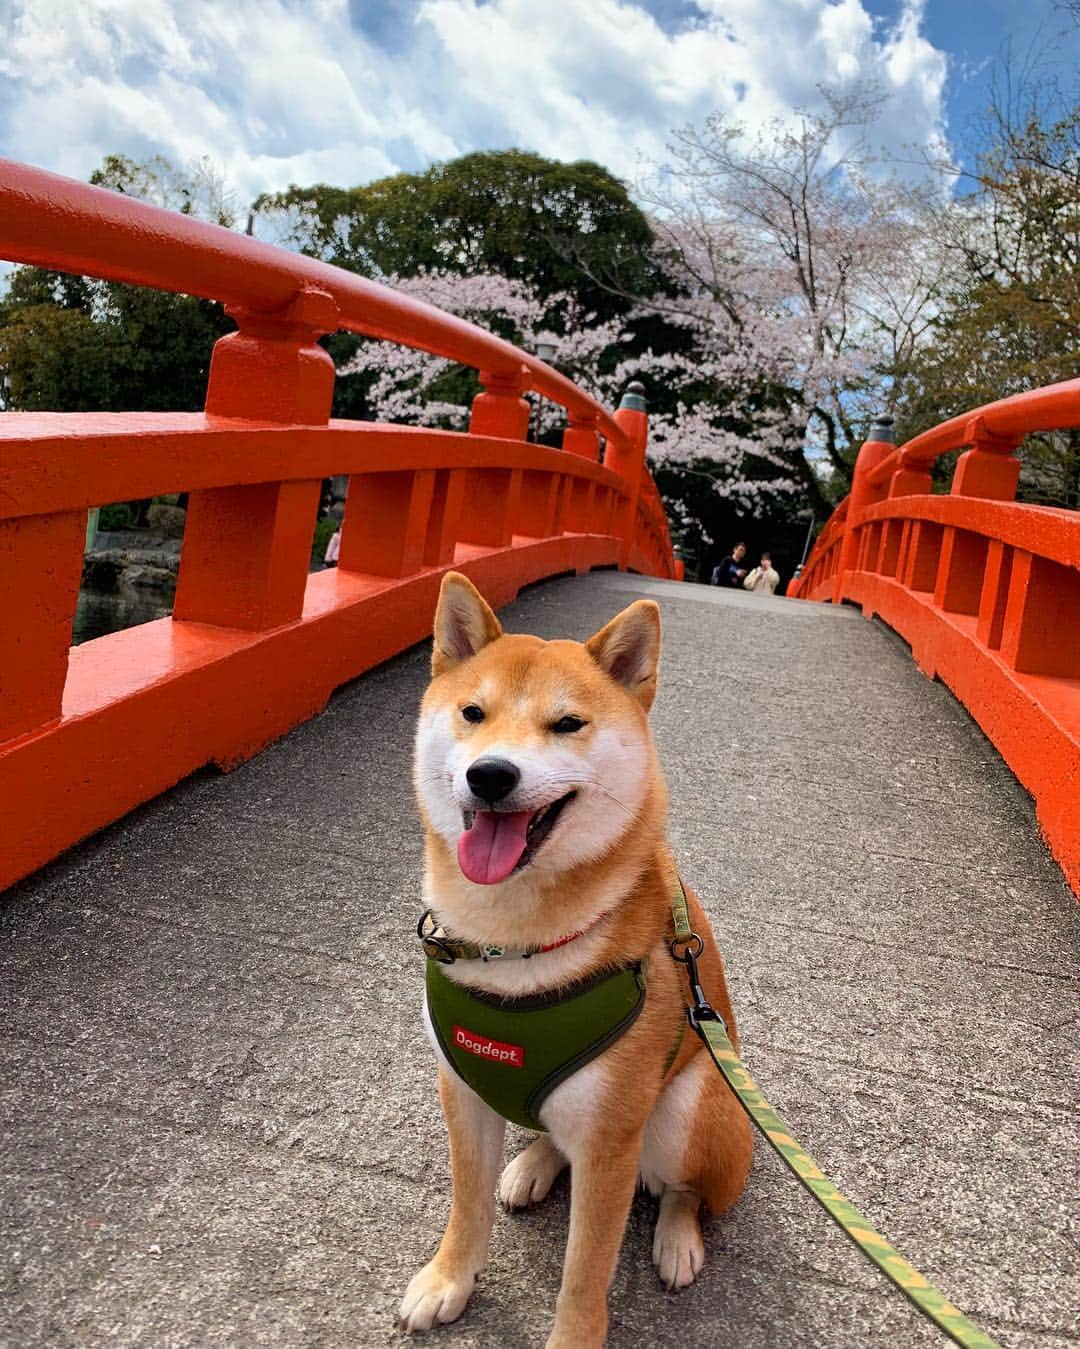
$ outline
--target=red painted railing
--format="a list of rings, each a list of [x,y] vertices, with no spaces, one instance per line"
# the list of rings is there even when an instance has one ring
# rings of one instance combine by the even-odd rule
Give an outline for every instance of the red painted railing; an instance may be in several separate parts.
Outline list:
[[[612,564],[664,577],[677,574],[664,512],[644,460],[648,420],[638,397],[612,415],[548,365],[472,325],[365,279],[200,222],[9,161],[0,161],[0,258],[222,300],[239,328],[215,346],[204,414],[0,414],[0,888],[204,764],[234,765],[322,707],[334,688],[427,635],[440,576],[452,565],[470,574],[495,605],[509,601],[523,584],[558,573]],[[181,491],[190,492],[174,616],[68,649],[81,572],[87,509],[93,506]],[[473,403],[469,434],[329,420],[335,367],[316,339],[341,328],[434,352],[478,369],[483,389]],[[307,574],[322,480],[337,473],[350,476],[337,570]],[[530,388],[568,409],[562,451],[526,443]]]
[[[899,448],[878,437],[865,442],[858,457],[851,492],[823,528],[801,577],[789,587],[788,594],[811,600],[854,601],[868,618],[877,614],[910,644],[915,661],[928,675],[940,677],[964,703],[1035,800],[1040,825],[1072,888],[1080,895],[1080,513],[1014,502],[1020,467],[1014,452],[1028,433],[1080,426],[1079,378],[1002,400],[936,427]],[[931,468],[938,455],[967,447],[956,464],[949,495],[931,495]]]

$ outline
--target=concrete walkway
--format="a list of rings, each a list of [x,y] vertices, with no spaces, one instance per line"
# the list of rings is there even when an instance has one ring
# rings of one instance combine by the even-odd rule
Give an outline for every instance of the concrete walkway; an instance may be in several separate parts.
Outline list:
[[[3,902],[3,1217],[6,1276],[0,1339],[7,1346],[371,1346],[398,1343],[393,1314],[408,1277],[430,1256],[447,1212],[449,1180],[431,1058],[418,1022],[422,962],[413,939],[421,859],[407,764],[428,653],[416,649],[342,691],[324,714],[231,775],[199,774],[8,894]],[[1076,1228],[1078,1181],[1076,904],[1039,839],[1029,799],[949,692],[918,675],[900,641],[854,612],[602,573],[533,588],[503,614],[510,629],[584,637],[638,594],[662,603],[667,639],[655,725],[672,792],[672,837],[686,874],[709,902],[727,960],[747,1058],[767,1094],[840,1187],[909,1258],[1006,1347],[1080,1345]],[[612,1293],[612,1347],[932,1346],[944,1342],[843,1238],[762,1147],[749,1190],[737,1209],[708,1228],[708,1266],[696,1287],[676,1297],[661,1292],[649,1259],[654,1202],[638,1199]],[[544,1345],[558,1284],[569,1202],[565,1178],[541,1211],[498,1220],[489,1265],[466,1318],[429,1343],[502,1349]]]

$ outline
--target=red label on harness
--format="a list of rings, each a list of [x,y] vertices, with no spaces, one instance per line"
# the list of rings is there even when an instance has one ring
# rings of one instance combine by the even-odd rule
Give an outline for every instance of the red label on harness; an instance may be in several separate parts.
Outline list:
[[[498,1041],[455,1025],[453,1029],[454,1045],[479,1057],[508,1066],[520,1068],[524,1067],[525,1057],[523,1046]]]

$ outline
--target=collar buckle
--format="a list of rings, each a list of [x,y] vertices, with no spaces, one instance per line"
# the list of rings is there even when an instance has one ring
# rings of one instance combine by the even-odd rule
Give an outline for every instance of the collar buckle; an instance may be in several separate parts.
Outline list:
[[[441,964],[454,964],[457,957],[450,948],[445,939],[445,934],[436,924],[431,910],[426,910],[421,916],[417,924],[417,933],[426,956]]]

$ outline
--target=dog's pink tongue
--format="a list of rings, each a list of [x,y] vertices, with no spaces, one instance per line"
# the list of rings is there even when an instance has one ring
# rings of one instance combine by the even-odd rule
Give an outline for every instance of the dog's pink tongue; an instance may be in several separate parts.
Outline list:
[[[472,827],[461,834],[457,846],[458,861],[463,874],[471,881],[478,884],[494,884],[502,881],[513,872],[525,849],[527,829],[531,816],[530,811],[512,812],[481,811],[476,813]]]

